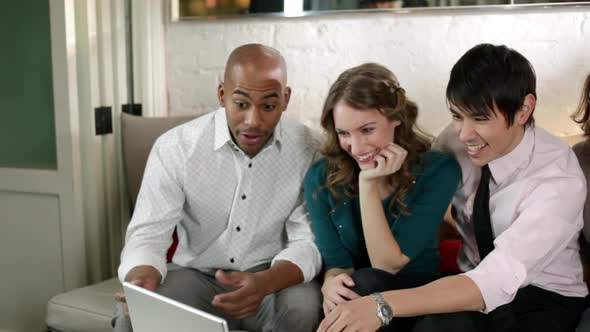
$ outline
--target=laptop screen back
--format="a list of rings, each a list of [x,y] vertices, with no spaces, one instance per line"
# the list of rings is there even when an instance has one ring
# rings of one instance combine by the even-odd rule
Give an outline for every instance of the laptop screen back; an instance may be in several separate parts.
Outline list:
[[[130,313],[130,317],[134,332],[160,332],[164,331],[185,332],[228,332],[226,320],[186,305],[124,281],[123,286]]]

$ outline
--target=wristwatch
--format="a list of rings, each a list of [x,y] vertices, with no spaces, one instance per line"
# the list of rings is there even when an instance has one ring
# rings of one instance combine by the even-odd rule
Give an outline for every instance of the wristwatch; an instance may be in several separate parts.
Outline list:
[[[386,302],[385,301],[382,296],[380,292],[376,292],[372,294],[371,295],[375,300],[377,304],[377,315],[380,319],[382,323],[381,327],[388,325],[391,321],[393,317],[393,312],[394,314],[392,307]]]

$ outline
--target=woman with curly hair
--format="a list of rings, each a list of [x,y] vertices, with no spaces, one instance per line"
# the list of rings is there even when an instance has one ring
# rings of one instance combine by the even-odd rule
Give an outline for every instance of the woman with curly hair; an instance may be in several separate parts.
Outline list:
[[[581,167],[585,174],[588,183],[590,184],[590,73],[586,79],[578,107],[572,117],[574,121],[581,125],[583,132],[584,140],[574,145],[573,149],[579,161]],[[584,221],[585,225],[583,231],[586,240],[590,243],[590,194],[586,201],[584,212]]]
[[[585,139],[573,146],[573,150],[577,157],[586,178],[587,183],[590,185],[590,73],[586,79],[578,107],[576,111],[572,116],[575,122],[581,125]],[[586,198],[584,209],[584,222],[582,244],[582,258],[586,268],[590,267],[590,193]],[[585,309],[582,320],[576,331],[577,332],[590,331],[590,309]]]
[[[321,123],[327,137],[321,151],[324,156],[309,169],[304,183],[306,199],[317,243],[324,262],[323,309],[326,315],[341,303],[372,293],[378,302],[381,291],[417,287],[438,278],[437,268],[440,263],[438,247],[437,231],[461,177],[460,168],[452,156],[430,150],[430,138],[415,127],[418,114],[417,105],[408,99],[394,74],[379,64],[368,63],[347,70],[341,74],[331,87],[323,108]],[[390,322],[382,322],[397,331],[411,330],[416,318],[397,318]]]

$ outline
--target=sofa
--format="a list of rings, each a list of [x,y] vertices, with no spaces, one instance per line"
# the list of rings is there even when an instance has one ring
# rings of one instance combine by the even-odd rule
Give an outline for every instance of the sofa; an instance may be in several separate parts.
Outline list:
[[[116,303],[114,294],[122,289],[117,277],[96,284],[74,290],[54,296],[48,303],[46,321],[48,331],[59,332],[112,332],[111,321]],[[121,124],[122,148],[126,178],[126,187],[130,201],[130,206],[134,205],[138,194],[144,169],[151,148],[157,137],[171,128],[195,118],[195,116],[157,118],[140,117],[121,113]]]
[[[112,332],[111,321],[116,302],[114,294],[122,289],[118,279],[113,278],[108,280],[54,296],[48,303],[46,321],[48,331],[57,332]],[[144,170],[150,150],[157,137],[169,129],[185,122],[192,120],[197,116],[154,118],[139,117],[122,113],[121,120],[122,148],[126,178],[126,187],[131,207],[135,204]],[[449,212],[447,215],[439,233],[441,239],[440,246],[442,261],[440,270],[443,274],[456,272],[458,268],[455,261],[457,253],[461,244],[459,235],[454,231]],[[571,136],[563,139],[571,145],[581,140],[582,136]],[[172,247],[169,256],[173,253],[174,247]]]
[[[122,289],[121,285],[116,277],[108,280],[54,296],[48,303],[46,321],[48,331],[57,332],[103,332],[112,331],[111,321],[116,303],[114,294]],[[121,124],[122,149],[126,179],[126,187],[131,207],[135,204],[149,153],[156,138],[169,129],[178,125],[196,118],[196,116],[150,118],[130,115],[121,113]],[[452,241],[441,241],[441,253],[443,257],[443,263],[440,268],[445,272],[456,270],[455,258],[460,245],[457,234],[452,234],[451,228],[444,226],[441,230],[441,237]],[[169,261],[174,250],[174,243],[168,254]]]

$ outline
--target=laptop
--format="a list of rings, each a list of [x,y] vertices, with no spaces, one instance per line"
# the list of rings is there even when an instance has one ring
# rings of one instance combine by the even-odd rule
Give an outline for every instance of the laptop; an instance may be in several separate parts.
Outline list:
[[[227,322],[223,319],[195,308],[186,305],[156,293],[124,281],[123,286],[133,328],[134,332],[161,332],[165,331],[184,332],[228,332]]]

